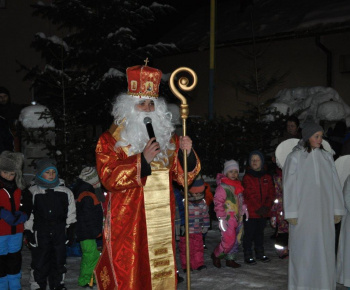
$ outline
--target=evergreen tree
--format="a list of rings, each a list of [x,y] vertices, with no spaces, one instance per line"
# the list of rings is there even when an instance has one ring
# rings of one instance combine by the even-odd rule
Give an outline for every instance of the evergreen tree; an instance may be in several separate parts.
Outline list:
[[[43,69],[38,66],[29,68],[21,64],[22,69],[27,71],[25,79],[33,80],[36,101],[48,107],[51,112],[56,124],[56,141],[50,152],[57,159],[61,176],[69,182],[79,173],[82,165],[94,162],[94,149],[96,145],[96,126],[100,126],[104,130],[111,124],[112,120],[110,116],[111,106],[115,95],[126,90],[126,81],[125,68],[137,64],[142,65],[147,57],[151,60],[177,49],[173,44],[154,43],[158,36],[155,32],[158,21],[164,20],[168,14],[174,12],[174,8],[167,4],[161,4],[145,0],[135,0],[131,1],[113,0],[94,1],[88,0],[53,0],[46,4],[40,2],[32,6],[34,10],[34,15],[47,19],[57,27],[57,34],[48,36],[40,32],[36,34],[32,44],[40,53],[47,63]]]

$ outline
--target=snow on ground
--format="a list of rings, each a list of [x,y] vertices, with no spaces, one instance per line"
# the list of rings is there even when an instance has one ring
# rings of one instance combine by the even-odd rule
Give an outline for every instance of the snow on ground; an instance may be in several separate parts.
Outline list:
[[[217,225],[217,222],[213,221],[212,230],[208,231],[206,242],[208,248],[204,254],[205,261],[207,268],[201,271],[191,271],[191,289],[198,290],[228,290],[236,289],[247,290],[251,289],[274,290],[282,290],[287,289],[288,259],[281,260],[275,253],[274,248],[274,240],[269,239],[274,230],[268,225],[265,230],[265,254],[271,258],[271,262],[267,263],[260,263],[250,266],[243,263],[243,255],[242,250],[239,251],[237,262],[243,265],[237,269],[226,267],[224,261],[222,261],[222,266],[219,270],[213,266],[210,255],[220,240],[220,232]],[[77,285],[77,280],[79,275],[80,257],[67,257],[67,264],[68,271],[66,277],[66,287],[70,290],[85,289]],[[30,266],[30,251],[25,247],[23,247],[22,284],[22,290],[30,290],[29,282]],[[186,280],[178,285],[178,290],[183,290],[187,289],[187,285]],[[347,288],[341,285],[337,284],[337,290],[346,290]],[[186,279],[186,274],[180,269],[180,276]],[[98,289],[95,285],[93,289]]]

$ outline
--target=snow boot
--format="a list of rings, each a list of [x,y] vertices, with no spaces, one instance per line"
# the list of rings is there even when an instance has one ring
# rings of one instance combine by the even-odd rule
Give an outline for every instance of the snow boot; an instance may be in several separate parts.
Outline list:
[[[221,268],[221,263],[219,258],[215,256],[214,252],[213,254],[212,252],[211,257],[213,261],[213,265],[218,268]]]
[[[253,265],[257,264],[256,260],[252,258],[245,258],[245,263],[249,265]]]
[[[229,267],[233,268],[237,268],[241,267],[241,265],[237,263],[233,260],[226,260],[226,266]]]
[[[180,276],[178,272],[177,273],[177,280],[178,284],[184,281],[184,278]]]
[[[257,258],[258,260],[264,263],[270,262],[271,261],[270,258],[264,255],[262,256]]]

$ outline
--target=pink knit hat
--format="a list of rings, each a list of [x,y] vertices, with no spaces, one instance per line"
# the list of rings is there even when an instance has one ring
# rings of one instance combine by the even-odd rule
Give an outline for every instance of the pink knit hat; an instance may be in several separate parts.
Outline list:
[[[226,175],[228,171],[230,171],[234,169],[237,169],[239,173],[239,166],[238,162],[237,162],[234,160],[229,160],[224,163],[224,167],[223,174]]]

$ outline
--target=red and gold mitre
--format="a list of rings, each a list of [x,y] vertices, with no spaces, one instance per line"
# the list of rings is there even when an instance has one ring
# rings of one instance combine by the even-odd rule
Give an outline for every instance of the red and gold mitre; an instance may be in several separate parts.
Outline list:
[[[128,94],[142,98],[142,97],[151,98],[158,98],[159,92],[159,87],[161,79],[162,73],[161,71],[155,68],[150,67],[146,65],[142,66],[138,64],[137,66],[129,67],[126,70],[128,85]]]

